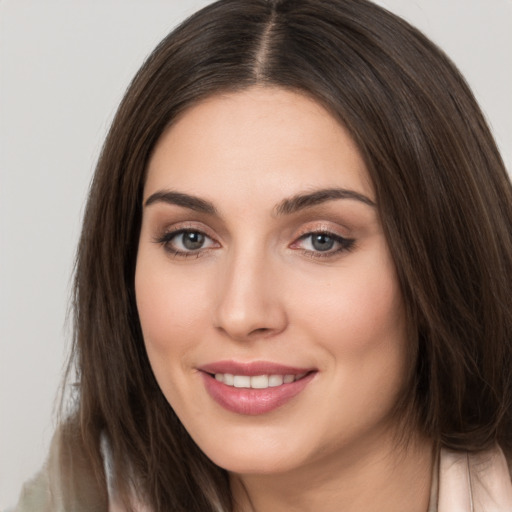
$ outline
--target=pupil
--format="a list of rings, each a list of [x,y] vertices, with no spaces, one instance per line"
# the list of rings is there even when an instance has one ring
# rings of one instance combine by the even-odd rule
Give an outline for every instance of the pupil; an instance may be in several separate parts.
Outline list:
[[[188,232],[183,234],[183,244],[186,249],[191,250],[196,250],[202,247],[205,238],[203,234],[195,232]]]
[[[326,251],[332,249],[334,243],[334,239],[328,235],[322,234],[318,234],[313,236],[312,244],[316,251]]]

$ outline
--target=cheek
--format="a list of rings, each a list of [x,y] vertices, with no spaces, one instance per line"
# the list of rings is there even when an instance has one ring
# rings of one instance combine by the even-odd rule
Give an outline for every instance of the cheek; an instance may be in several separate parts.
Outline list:
[[[401,345],[404,334],[404,316],[401,296],[394,280],[381,275],[380,277],[368,275],[365,280],[360,280],[356,283],[347,282],[347,296],[345,300],[340,301],[339,305],[345,320],[345,330],[348,344],[355,349],[367,350],[384,348],[389,345]]]
[[[308,293],[300,293],[301,301],[295,301],[296,318],[302,318],[304,328],[318,333],[318,337],[330,345],[333,352],[342,352],[358,354],[367,351],[385,349],[391,345],[402,345],[405,329],[405,317],[401,295],[392,264],[388,263],[379,265],[361,261],[359,265],[353,265],[330,275],[328,280],[318,280],[315,286],[307,285]],[[296,292],[290,296],[298,296]],[[307,288],[304,282],[302,288]]]
[[[135,280],[136,302],[147,352],[152,367],[158,381],[167,370],[186,363],[183,359],[184,355],[204,337],[203,332],[207,328],[208,312],[206,299],[208,295],[204,280],[194,278],[184,272],[169,272],[168,262],[153,261],[143,255],[138,259]]]
[[[351,421],[358,422],[369,417],[375,418],[384,417],[393,406],[405,383],[408,360],[408,346],[406,336],[404,307],[398,283],[391,262],[382,263],[378,265],[371,261],[361,261],[361,265],[350,265],[350,271],[341,271],[327,282],[321,282],[308,293],[302,295],[303,301],[295,306],[303,313],[295,317],[303,318],[301,327],[326,352],[324,375],[329,379],[333,392],[329,399],[339,404],[340,421]],[[355,414],[346,415],[348,410]]]
[[[135,280],[136,301],[146,350],[153,373],[163,394],[178,415],[184,410],[191,410],[199,415],[201,411],[195,410],[197,400],[191,400],[190,380],[191,356],[196,346],[205,338],[208,318],[207,297],[207,287],[204,280],[182,271],[170,272],[169,263],[165,258],[148,257],[142,252],[138,257]]]

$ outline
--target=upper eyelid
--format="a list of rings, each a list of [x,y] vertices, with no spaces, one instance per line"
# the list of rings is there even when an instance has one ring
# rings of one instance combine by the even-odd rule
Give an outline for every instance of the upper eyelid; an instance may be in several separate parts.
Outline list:
[[[333,239],[338,243],[351,242],[355,241],[355,239],[347,236],[340,235],[330,231],[308,231],[302,235],[297,238],[295,238],[291,245],[293,245],[302,240],[305,240],[311,236],[318,234],[326,235]]]
[[[214,234],[214,230],[213,230],[201,222],[193,221],[185,221],[181,222],[170,223],[161,228],[157,228],[155,231],[161,235],[170,234],[176,234],[180,232],[184,232],[188,231],[201,233],[213,239],[217,239],[219,237]]]
[[[323,234],[329,236],[334,239],[337,243],[342,244],[348,242],[354,242],[355,239],[335,233],[336,232],[325,230],[318,230],[307,230],[302,234],[298,236],[295,236],[289,246],[289,248],[301,241],[316,234]],[[215,238],[198,229],[184,227],[170,230],[155,238],[156,243],[169,243],[173,238],[188,232],[195,232],[200,233],[214,243],[221,244]],[[198,251],[203,250],[210,249],[211,247],[199,248]]]
[[[314,230],[312,231],[308,231],[296,238],[296,240],[298,240],[306,238],[313,235],[317,235],[319,234],[329,236],[336,239],[336,238],[343,239],[349,239],[349,237],[332,231],[324,230]]]
[[[350,229],[346,226],[342,225],[338,222],[334,223],[339,227],[334,227],[332,221],[321,221],[319,222],[314,222],[306,223],[297,230],[295,235],[294,235],[297,239],[306,235],[316,233],[320,233],[331,234],[343,238],[350,238]]]
[[[173,234],[183,231],[196,231],[205,235],[215,241],[223,245],[231,238],[227,229],[219,226],[212,228],[202,220],[178,220],[176,221],[157,223],[152,231],[154,235],[153,238],[161,238],[166,235]],[[293,243],[299,239],[309,234],[320,233],[328,234],[345,239],[353,238],[352,229],[338,220],[318,220],[302,221],[298,227],[294,228],[292,227],[286,228],[282,235],[287,232],[286,238],[289,238],[289,243]],[[226,234],[221,232],[226,230]]]
[[[166,252],[170,253],[175,257],[179,257],[183,258],[195,256],[199,257],[200,256],[215,248],[210,245],[206,247],[201,247],[195,250],[190,250],[179,248],[173,242],[174,239],[188,232],[195,232],[203,234],[214,245],[219,243],[216,240],[200,230],[191,228],[178,228],[173,230],[169,230],[153,238],[154,242],[162,246]]]
[[[161,235],[157,235],[157,240],[162,240],[163,238],[167,238],[171,239],[178,236],[188,232],[199,233],[203,235],[207,238],[216,243],[220,243],[216,237],[212,236],[203,230],[189,227],[184,227],[182,228],[171,229],[164,231]]]

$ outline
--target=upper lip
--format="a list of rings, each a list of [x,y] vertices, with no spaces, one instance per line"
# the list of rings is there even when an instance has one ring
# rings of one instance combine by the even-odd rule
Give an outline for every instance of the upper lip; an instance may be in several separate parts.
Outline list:
[[[295,367],[273,362],[265,361],[240,362],[228,360],[205,364],[198,368],[201,371],[211,374],[226,374],[250,376],[265,375],[298,375],[307,373],[316,370],[313,368]]]

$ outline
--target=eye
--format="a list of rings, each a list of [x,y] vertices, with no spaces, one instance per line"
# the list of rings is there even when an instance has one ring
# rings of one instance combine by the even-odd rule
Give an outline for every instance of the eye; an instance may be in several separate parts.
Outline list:
[[[335,245],[335,241],[334,237],[328,235],[323,233],[318,233],[307,236],[310,240],[310,244],[314,250],[320,251],[322,252],[331,250]]]
[[[335,255],[345,251],[349,251],[353,246],[356,240],[352,239],[346,238],[336,234],[328,232],[311,232],[301,236],[292,246],[292,248],[298,248],[303,250],[305,254],[314,257],[327,257]]]
[[[173,239],[178,246],[182,246],[179,249],[192,251],[197,250],[202,248],[208,238],[203,233],[191,231],[187,231],[174,236]]]
[[[193,255],[198,256],[205,250],[219,245],[214,240],[201,231],[189,229],[181,229],[179,230],[166,233],[161,237],[156,240],[156,242],[162,244],[166,251],[176,256],[189,256]]]

